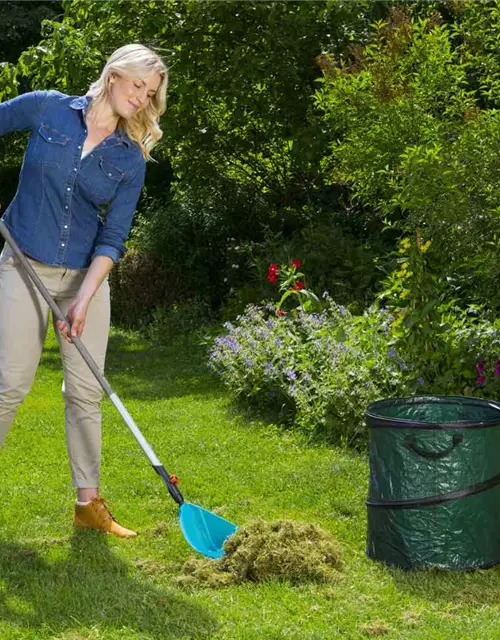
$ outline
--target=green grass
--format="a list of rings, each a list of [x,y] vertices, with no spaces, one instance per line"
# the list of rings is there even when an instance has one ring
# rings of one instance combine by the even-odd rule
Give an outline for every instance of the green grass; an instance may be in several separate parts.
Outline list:
[[[34,387],[20,410],[0,457],[0,639],[75,640],[181,639],[196,638],[224,640],[322,640],[332,638],[435,638],[500,639],[500,568],[470,573],[410,572],[389,569],[364,557],[368,464],[362,454],[320,446],[306,447],[297,437],[240,414],[230,402],[224,390],[207,373],[202,352],[189,343],[169,348],[152,348],[131,335],[114,332],[110,345],[106,375],[168,470],[180,476],[184,497],[242,525],[258,516],[268,519],[289,518],[318,524],[339,539],[345,564],[342,579],[330,585],[309,584],[298,587],[276,582],[185,592],[175,587],[175,579],[184,561],[195,555],[182,538],[174,504],[109,400],[104,403],[103,497],[114,503],[113,512],[121,523],[140,531],[136,540],[119,540],[88,532],[74,534],[71,525],[73,502],[65,445],[59,357],[54,337],[50,335]]]

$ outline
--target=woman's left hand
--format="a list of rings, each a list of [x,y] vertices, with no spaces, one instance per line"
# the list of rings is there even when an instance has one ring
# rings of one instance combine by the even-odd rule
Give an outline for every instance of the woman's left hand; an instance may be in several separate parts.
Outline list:
[[[84,329],[89,302],[88,300],[81,298],[76,298],[70,305],[67,312],[67,320],[70,326],[66,323],[62,321],[57,321],[56,325],[66,342],[71,343],[72,341],[72,336],[80,337]]]

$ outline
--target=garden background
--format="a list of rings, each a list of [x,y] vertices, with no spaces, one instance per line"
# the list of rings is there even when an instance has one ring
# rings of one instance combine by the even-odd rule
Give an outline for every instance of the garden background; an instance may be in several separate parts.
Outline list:
[[[114,372],[125,401],[138,402],[151,438],[163,438],[157,419],[164,385],[185,384],[208,403],[193,410],[188,393],[175,410],[186,431],[182,435],[170,424],[167,438],[181,438],[173,459],[179,467],[195,441],[201,467],[205,451],[182,416],[212,411],[220,419],[200,438],[212,452],[211,472],[223,474],[230,457],[251,466],[252,446],[262,448],[262,468],[273,463],[282,451],[289,475],[299,460],[306,465],[296,477],[315,483],[313,468],[317,464],[320,494],[329,486],[335,506],[301,488],[293,509],[271,500],[265,509],[243,500],[254,476],[233,470],[236,497],[225,513],[237,520],[249,515],[301,517],[318,522],[345,540],[354,568],[345,585],[325,593],[272,584],[257,593],[269,606],[271,624],[253,628],[242,612],[249,603],[238,603],[239,619],[220,613],[239,590],[218,593],[212,613],[222,626],[178,624],[167,633],[139,621],[153,602],[148,591],[146,610],[133,606],[134,625],[118,637],[311,638],[386,634],[390,637],[451,637],[454,620],[469,628],[468,637],[490,637],[498,614],[493,594],[499,581],[495,571],[470,577],[425,576],[426,589],[417,586],[418,579],[371,566],[363,557],[366,434],[362,411],[378,398],[417,393],[464,394],[498,399],[500,387],[500,271],[499,120],[500,82],[500,2],[459,1],[427,2],[107,1],[3,2],[0,53],[0,101],[25,91],[50,88],[82,96],[113,49],[135,40],[158,50],[170,68],[168,109],[161,122],[164,135],[153,154],[125,257],[112,274],[115,362],[126,363],[132,374]],[[14,194],[27,134],[10,134],[0,139],[0,201],[4,209]],[[72,567],[56,572],[58,543],[45,543],[49,521],[27,551],[49,575],[44,585],[50,613],[50,581]],[[71,624],[58,609],[47,617],[35,606],[33,637],[73,637]],[[90,616],[81,621],[82,638],[113,637],[121,625]],[[219,500],[230,503],[230,495],[211,492],[209,476],[189,487],[210,507]],[[274,589],[307,619],[306,626],[273,609]],[[3,637],[28,637],[30,615],[15,617],[9,604],[9,625],[25,629]],[[176,569],[172,558],[165,571],[150,571],[146,577],[167,586]],[[3,570],[9,575],[9,558],[24,558],[24,547],[3,545]],[[52,411],[48,396],[38,407],[36,393],[19,420],[29,422],[29,410]],[[357,596],[362,585],[384,584],[377,597],[364,593],[359,610]],[[54,375],[50,348],[37,383]],[[142,551],[158,561],[154,531]],[[16,598],[36,601],[34,591],[18,587]],[[6,460],[18,460],[19,445],[6,445]],[[336,609],[336,620],[327,622],[324,602]],[[202,593],[191,597],[206,607],[213,597]],[[349,588],[353,593],[344,610],[338,604]],[[99,584],[88,580],[88,594],[101,593]],[[117,465],[109,482],[123,482]],[[119,550],[126,567],[132,552]],[[113,577],[123,571],[111,558]],[[487,593],[485,609],[481,614],[481,593]],[[455,610],[446,588],[458,598]],[[137,511],[146,523],[149,513]],[[21,573],[13,583],[24,584]]]

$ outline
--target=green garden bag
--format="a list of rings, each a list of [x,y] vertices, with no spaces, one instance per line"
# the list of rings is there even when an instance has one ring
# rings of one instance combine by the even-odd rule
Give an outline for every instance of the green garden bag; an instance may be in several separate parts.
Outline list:
[[[365,412],[366,423],[370,430],[369,459],[371,464],[368,503],[367,556],[386,564],[406,568],[436,567],[459,570],[485,568],[500,562],[500,403],[468,397],[438,396],[417,396],[384,400],[371,404]]]

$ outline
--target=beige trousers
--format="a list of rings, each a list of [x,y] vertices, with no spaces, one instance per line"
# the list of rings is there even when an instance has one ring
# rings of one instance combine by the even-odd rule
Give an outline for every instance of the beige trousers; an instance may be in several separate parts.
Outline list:
[[[3,442],[14,419],[16,411],[30,389],[37,369],[47,331],[49,318],[49,307],[23,270],[7,245],[0,255],[0,447]],[[101,411],[102,389],[75,347],[62,339],[56,329],[63,364],[64,378],[62,391],[65,405],[66,440],[70,463],[73,486],[79,488],[99,488],[101,448]],[[106,279],[94,296],[89,306],[84,330],[81,339],[103,372],[104,367],[110,321],[109,283]],[[29,259],[31,264],[65,315],[86,274],[87,269],[69,269],[51,266]]]

